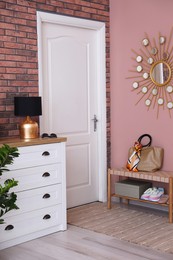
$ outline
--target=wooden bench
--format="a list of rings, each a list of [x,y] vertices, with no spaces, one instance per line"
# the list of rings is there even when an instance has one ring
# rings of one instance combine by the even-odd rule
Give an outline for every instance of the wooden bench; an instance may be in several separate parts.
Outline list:
[[[154,204],[158,204],[163,206],[167,206],[168,207],[169,217],[169,223],[172,223],[173,221],[173,195],[173,172],[162,171],[152,172],[131,172],[124,168],[120,168],[122,169],[108,169],[108,201],[107,205],[108,209],[111,209],[111,197],[118,197],[124,199],[128,200],[127,201],[131,200],[138,201],[146,203]],[[151,181],[155,181],[163,183],[167,183],[169,185],[169,189],[168,193],[169,197],[169,203],[163,204],[157,202],[153,202],[134,198],[120,195],[114,193],[113,195],[111,192],[111,188],[112,176],[121,176],[129,178],[133,178],[143,180]]]

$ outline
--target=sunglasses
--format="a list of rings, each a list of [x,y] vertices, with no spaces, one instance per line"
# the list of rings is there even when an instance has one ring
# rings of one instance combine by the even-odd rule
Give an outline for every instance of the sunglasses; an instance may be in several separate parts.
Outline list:
[[[49,136],[47,133],[44,133],[40,136],[43,138],[57,138],[57,135],[55,133],[51,133]]]

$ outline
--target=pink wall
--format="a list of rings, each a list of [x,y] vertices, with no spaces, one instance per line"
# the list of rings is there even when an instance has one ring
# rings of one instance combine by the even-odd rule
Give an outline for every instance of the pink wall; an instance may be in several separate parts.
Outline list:
[[[173,109],[172,112],[172,118],[170,118],[167,109],[159,111],[159,117],[157,120],[156,110],[151,107],[148,112],[146,107],[142,101],[137,105],[134,104],[138,101],[137,91],[132,91],[132,84],[133,80],[126,79],[126,77],[135,75],[128,70],[132,70],[135,63],[130,57],[135,57],[131,50],[132,48],[137,51],[141,48],[141,41],[144,37],[145,32],[149,35],[150,39],[157,38],[159,32],[168,37],[172,26],[173,26],[173,0],[110,0],[111,48],[111,133],[111,151],[112,155],[111,164],[112,167],[121,167],[125,165],[127,160],[127,152],[129,148],[141,134],[148,133],[153,137],[153,141],[152,145],[163,147],[165,152],[163,170],[173,170]],[[171,43],[173,44],[173,38]]]

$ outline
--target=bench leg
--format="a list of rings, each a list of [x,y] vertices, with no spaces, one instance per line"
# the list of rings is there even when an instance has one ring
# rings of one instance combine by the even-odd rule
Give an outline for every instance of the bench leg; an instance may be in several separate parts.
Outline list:
[[[108,197],[107,208],[110,209],[111,209],[111,171],[112,170],[108,169]]]
[[[169,223],[172,223],[173,221],[173,213],[172,215],[173,211],[172,213],[173,209],[173,179],[171,176],[169,179]]]
[[[124,204],[129,205],[129,199],[125,199]]]

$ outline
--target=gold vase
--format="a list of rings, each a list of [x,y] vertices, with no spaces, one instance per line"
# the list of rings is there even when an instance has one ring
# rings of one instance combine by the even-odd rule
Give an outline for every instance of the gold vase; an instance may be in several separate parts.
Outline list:
[[[31,116],[27,116],[25,120],[20,124],[20,138],[23,139],[31,139],[38,138],[38,126],[37,122],[33,121],[30,117]]]

